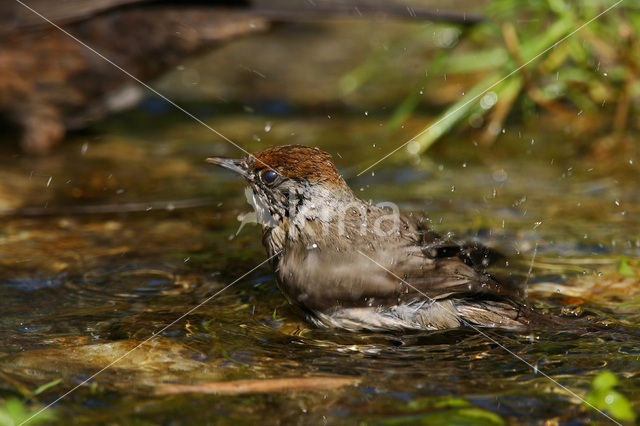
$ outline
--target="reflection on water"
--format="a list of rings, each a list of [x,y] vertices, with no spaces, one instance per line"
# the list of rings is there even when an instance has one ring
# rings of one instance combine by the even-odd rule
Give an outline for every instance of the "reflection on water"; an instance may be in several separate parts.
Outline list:
[[[61,377],[63,382],[41,396],[44,403],[89,377],[264,260],[258,228],[249,225],[236,238],[237,216],[246,210],[241,183],[223,171],[206,166],[203,159],[210,154],[238,155],[227,144],[211,142],[211,133],[170,116],[169,124],[152,127],[127,125],[129,141],[122,135],[120,119],[110,121],[111,135],[85,146],[87,135],[63,148],[59,156],[38,160],[1,157],[0,205],[14,208],[33,207],[43,210],[5,217],[0,231],[1,347],[0,371],[30,388]],[[489,424],[550,420],[578,422],[602,421],[576,399],[483,336],[471,330],[405,335],[361,333],[314,329],[287,303],[276,289],[270,268],[263,266],[164,331],[157,338],[128,355],[59,405],[60,419],[89,422],[164,422],[184,418],[197,423],[217,418],[258,423],[277,414],[282,423],[355,422],[452,422],[466,407]],[[619,390],[635,401],[640,388],[636,375],[640,368],[640,308],[637,276],[619,273],[620,256],[640,257],[640,198],[633,178],[638,170],[627,164],[598,168],[576,159],[554,158],[553,140],[525,155],[517,146],[532,135],[517,137],[492,151],[469,146],[459,152],[444,148],[414,165],[386,163],[358,178],[356,173],[388,151],[399,141],[385,141],[374,126],[346,116],[319,126],[315,118],[242,117],[231,115],[218,126],[237,140],[250,140],[270,122],[268,140],[250,142],[250,151],[272,144],[311,143],[331,152],[357,194],[378,201],[393,200],[406,209],[427,216],[437,230],[454,232],[454,238],[473,238],[502,250],[510,257],[510,270],[529,277],[531,300],[543,310],[576,318],[574,328],[525,334],[491,331],[489,336],[582,396],[596,371],[607,368],[622,378]],[[330,391],[230,396],[153,396],[153,389],[163,384],[340,374],[360,377],[360,384]],[[128,213],[83,211],[81,206],[130,205]],[[189,208],[152,208],[157,201],[200,200]],[[16,392],[8,382],[1,387],[4,393]]]

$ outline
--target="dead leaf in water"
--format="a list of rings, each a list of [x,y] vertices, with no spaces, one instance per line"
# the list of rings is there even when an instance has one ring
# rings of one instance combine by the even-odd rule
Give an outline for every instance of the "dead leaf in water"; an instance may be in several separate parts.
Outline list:
[[[160,387],[156,390],[156,394],[162,395],[166,395],[188,393],[217,394],[232,395],[254,393],[269,393],[299,391],[330,390],[358,383],[361,379],[354,377],[294,377],[288,378],[245,380],[206,383],[197,385],[168,385]]]
[[[568,303],[577,304],[588,302],[606,303],[618,300],[636,300],[640,295],[640,279],[636,276],[628,276],[614,271],[610,265],[608,268],[602,268],[600,274],[593,274],[577,277],[562,283],[541,281],[536,283],[530,284],[527,290],[527,294],[531,297],[558,297],[569,298]]]
[[[154,388],[166,382],[183,381],[205,376],[212,380],[219,379],[225,370],[220,368],[215,358],[209,358],[206,362],[197,360],[203,355],[186,346],[159,336],[150,341],[125,340],[59,348],[36,349],[16,354],[0,360],[0,365],[17,374],[42,379],[61,378],[65,379],[82,375],[92,374],[107,366],[110,366],[96,378],[102,383],[114,388],[125,389],[129,391],[146,388]]]

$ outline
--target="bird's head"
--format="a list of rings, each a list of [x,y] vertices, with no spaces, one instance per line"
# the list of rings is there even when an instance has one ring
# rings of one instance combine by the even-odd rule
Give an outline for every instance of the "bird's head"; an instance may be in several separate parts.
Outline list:
[[[298,145],[285,145],[265,149],[242,159],[232,159],[220,157],[210,157],[207,161],[240,174],[248,181],[253,199],[250,203],[255,207],[259,223],[268,226],[276,226],[287,217],[292,218],[302,212],[307,216],[310,212],[326,210],[328,206],[353,194],[350,190],[334,166],[331,155],[317,148]]]

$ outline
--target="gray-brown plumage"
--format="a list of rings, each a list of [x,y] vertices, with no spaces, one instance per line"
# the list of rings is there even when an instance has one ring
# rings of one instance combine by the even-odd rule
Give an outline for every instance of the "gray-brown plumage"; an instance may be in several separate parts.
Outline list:
[[[426,228],[413,218],[363,201],[355,196],[334,167],[330,155],[316,148],[292,145],[269,148],[240,160],[213,157],[207,161],[239,173],[248,181],[259,221],[263,226],[263,242],[273,260],[278,285],[289,302],[300,307],[311,321],[320,326],[337,327],[353,330],[430,330],[454,328],[466,325],[520,329],[528,327],[543,317],[523,304],[519,287],[507,281],[500,281],[483,271],[484,248],[471,245],[460,247]]]

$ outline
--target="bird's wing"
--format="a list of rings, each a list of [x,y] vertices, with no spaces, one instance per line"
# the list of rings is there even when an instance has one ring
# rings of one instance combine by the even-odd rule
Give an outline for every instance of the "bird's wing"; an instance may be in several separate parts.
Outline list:
[[[405,267],[402,263],[392,270],[393,274],[402,278],[410,289],[403,298],[410,298],[419,295],[426,295],[432,298],[441,298],[456,295],[465,295],[494,296],[516,298],[521,296],[519,289],[512,282],[499,280],[488,274],[476,265],[470,265],[465,262],[464,253],[460,252],[454,254],[449,253],[434,258],[424,255],[429,261],[432,266],[430,269],[416,270],[410,267]]]
[[[322,310],[337,306],[344,307],[391,306],[420,299],[442,299],[448,297],[465,297],[470,296],[483,298],[502,297],[517,298],[518,294],[513,289],[480,270],[468,265],[457,255],[433,258],[425,255],[420,247],[387,247],[370,250],[337,251],[321,247],[304,250],[293,250],[281,258],[276,267],[282,289],[291,302],[313,309]]]
[[[495,265],[500,260],[505,260],[505,256],[493,249],[476,242],[458,244],[428,229],[420,229],[421,235],[419,242],[420,251],[415,250],[417,257],[421,255],[433,261],[434,265],[433,269],[423,273],[411,274],[411,269],[407,267],[407,278],[417,289],[425,291],[439,289],[453,293],[470,293],[491,294],[518,298],[522,296],[523,291],[519,278],[507,276],[498,278],[489,274],[484,270],[489,266]]]

